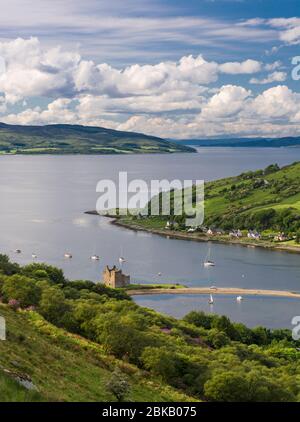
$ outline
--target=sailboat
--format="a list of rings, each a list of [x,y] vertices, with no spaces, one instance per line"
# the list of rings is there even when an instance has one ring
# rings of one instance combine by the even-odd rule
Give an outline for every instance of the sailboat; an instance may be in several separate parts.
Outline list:
[[[214,300],[212,294],[210,294],[210,298],[208,302],[211,306],[214,302]]]
[[[96,261],[100,260],[100,257],[97,255],[93,255],[89,258],[92,260]]]
[[[243,297],[241,296],[237,296],[236,300],[239,302],[243,300]]]
[[[209,248],[208,253],[205,260],[203,264],[205,268],[206,267],[210,267],[215,266],[214,260],[213,262],[211,259],[211,249],[209,245]]]
[[[123,256],[123,248],[121,248],[121,256],[119,258],[119,263],[121,263],[121,264],[125,262],[126,262],[126,260]]]

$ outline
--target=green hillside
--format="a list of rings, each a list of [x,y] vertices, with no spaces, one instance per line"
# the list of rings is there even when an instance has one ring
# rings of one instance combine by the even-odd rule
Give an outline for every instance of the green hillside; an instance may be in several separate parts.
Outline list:
[[[99,127],[95,127],[75,125],[62,125],[30,126],[8,125],[0,123],[0,154],[110,154],[151,153],[195,152],[193,148],[178,144],[156,137],[138,133],[118,131]]]
[[[263,170],[243,173],[239,176],[208,183],[205,186],[205,223],[209,225],[216,225],[226,229],[238,228],[265,230],[267,229],[280,230],[295,232],[300,229],[300,162],[298,162],[280,169],[277,165],[272,165]]]
[[[183,401],[194,400],[183,393],[179,392],[139,370],[136,366],[120,361],[113,356],[106,353],[103,347],[77,335],[71,334],[48,323],[37,313],[21,311],[15,312],[6,305],[1,304],[0,309],[0,315],[5,317],[8,330],[7,341],[0,341],[0,402],[66,401],[70,402],[79,401],[115,401],[114,396],[107,390],[106,385],[110,378],[115,367],[119,367],[132,387],[127,398],[133,401]],[[17,379],[28,379],[39,391],[31,391],[21,386]]]
[[[290,165],[280,168],[276,164],[268,166],[265,170],[249,171],[235,177],[226,178],[205,183],[205,217],[203,225],[194,232],[185,234],[194,237],[203,235],[208,227],[223,230],[223,241],[232,230],[242,230],[244,238],[249,230],[258,230],[262,235],[261,240],[273,242],[276,234],[284,232],[287,244],[297,247],[300,242],[300,162],[296,162]],[[167,220],[172,222],[171,228],[178,232],[185,232],[189,229],[185,225],[186,215],[173,216],[174,205],[171,201],[171,214],[166,216],[140,217],[134,216],[120,217],[119,223],[137,228],[144,228],[150,230],[164,230]],[[161,200],[161,196],[156,198],[151,201]],[[173,192],[170,197],[173,198]]]
[[[6,319],[7,339],[0,341],[0,401],[176,401],[248,401],[300,401],[300,395],[300,361],[299,343],[292,339],[290,330],[270,330],[260,327],[250,329],[242,324],[232,323],[227,317],[191,311],[182,321],[139,306],[121,289],[110,289],[99,283],[66,280],[62,271],[49,265],[36,263],[21,267],[10,262],[6,256],[0,255],[0,315]]]

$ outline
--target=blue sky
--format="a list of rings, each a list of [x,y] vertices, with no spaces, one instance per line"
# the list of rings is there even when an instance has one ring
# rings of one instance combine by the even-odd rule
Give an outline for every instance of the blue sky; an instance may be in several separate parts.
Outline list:
[[[169,137],[271,136],[298,135],[300,126],[299,95],[299,81],[291,80],[292,58],[300,54],[300,20],[297,16],[299,6],[297,0],[150,0],[85,0],[11,0],[7,2],[0,0],[1,11],[0,22],[0,56],[6,67],[0,74],[0,119],[9,123],[38,124],[62,122],[101,125],[124,130],[134,130]]]

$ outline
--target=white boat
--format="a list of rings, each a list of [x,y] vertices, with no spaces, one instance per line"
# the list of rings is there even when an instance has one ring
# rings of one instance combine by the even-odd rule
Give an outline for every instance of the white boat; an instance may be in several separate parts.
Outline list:
[[[207,260],[209,261],[205,261],[203,265],[205,266],[203,267],[211,267],[215,266],[215,263],[213,261]]]
[[[70,253],[65,253],[64,256],[64,258],[71,259],[72,258],[72,254]]]
[[[214,302],[213,296],[210,294],[210,298],[208,302],[211,306]]]
[[[92,260],[96,261],[100,260],[100,257],[97,255],[93,255],[89,258]]]
[[[123,257],[119,257],[119,262],[122,263],[126,262],[125,258]]]
[[[32,258],[35,259],[37,258],[37,255],[36,254],[32,254]]]
[[[239,302],[243,300],[243,297],[241,296],[237,296],[236,300]]]
[[[209,247],[208,253],[205,260],[203,264],[205,268],[206,267],[211,267],[215,266],[214,260],[213,262],[211,259],[211,248]]]
[[[162,276],[162,273],[160,272],[159,271],[158,276]]]

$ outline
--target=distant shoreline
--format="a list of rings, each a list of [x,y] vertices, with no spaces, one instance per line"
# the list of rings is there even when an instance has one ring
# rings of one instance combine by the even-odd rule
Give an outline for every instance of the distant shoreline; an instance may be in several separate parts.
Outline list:
[[[197,233],[189,233],[191,234],[171,230],[147,228],[141,226],[136,223],[132,224],[127,222],[122,221],[119,217],[108,215],[101,215],[96,212],[98,211],[86,211],[85,214],[96,215],[103,217],[112,218],[111,224],[125,228],[135,231],[140,231],[165,237],[169,238],[173,238],[179,240],[183,240],[201,242],[212,242],[227,245],[225,244],[241,246],[251,248],[261,248],[273,251],[295,253],[300,254],[300,247],[294,246],[289,246],[280,244],[276,245],[270,243],[262,240],[258,241],[256,239],[255,243],[248,240],[230,239],[224,238],[224,236],[209,236]]]

